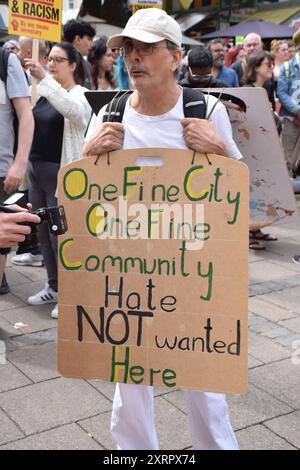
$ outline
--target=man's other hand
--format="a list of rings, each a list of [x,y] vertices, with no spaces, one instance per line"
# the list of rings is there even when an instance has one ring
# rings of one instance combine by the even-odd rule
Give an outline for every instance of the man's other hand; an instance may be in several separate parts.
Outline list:
[[[200,153],[214,153],[219,155],[228,156],[227,152],[224,145],[223,141],[216,132],[214,128],[212,123],[204,119],[192,118],[185,118],[180,121],[183,127],[183,133],[186,144],[188,147]]]

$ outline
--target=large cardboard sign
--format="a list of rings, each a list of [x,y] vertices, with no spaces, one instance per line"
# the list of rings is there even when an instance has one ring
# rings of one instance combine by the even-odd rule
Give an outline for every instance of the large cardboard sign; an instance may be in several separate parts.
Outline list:
[[[188,150],[140,149],[113,152],[109,154],[77,161],[61,169],[59,175],[59,203],[65,207],[69,231],[59,238],[59,290],[58,369],[63,376],[139,384],[220,392],[245,393],[247,384],[247,312],[248,290],[248,167],[242,163],[221,156],[196,154]]]
[[[9,0],[9,23],[8,30],[9,34],[25,36],[38,39],[42,39],[57,42],[61,41],[62,8],[62,0]]]
[[[287,169],[283,151],[276,128],[266,91],[262,88],[242,87],[244,88],[226,88],[225,92],[243,100],[248,107],[245,113],[233,106],[227,107],[232,126],[234,140],[243,156],[243,161],[248,165],[250,172],[250,221],[266,222],[266,225],[273,223],[284,223],[294,220],[298,220],[298,212]]]

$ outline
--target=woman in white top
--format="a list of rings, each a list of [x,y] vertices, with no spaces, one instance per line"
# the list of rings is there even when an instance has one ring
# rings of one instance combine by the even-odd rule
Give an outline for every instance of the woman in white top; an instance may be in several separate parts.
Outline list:
[[[89,53],[88,59],[92,66],[92,78],[93,86],[95,90],[104,90],[102,91],[112,90],[116,88],[113,78],[114,58],[111,49],[107,48],[106,43],[104,39],[101,38],[94,42],[92,48]]]
[[[74,47],[68,43],[62,43],[54,46],[48,56],[49,74],[45,71],[41,65],[30,59],[26,60],[26,65],[30,67],[31,75],[39,80],[38,91],[38,100],[33,110],[35,122],[35,131],[28,164],[29,190],[29,198],[34,210],[43,207],[52,207],[57,205],[56,193],[57,181],[57,175],[60,167],[80,158],[81,154],[85,131],[91,114],[91,109],[84,95],[86,89],[78,84],[83,72],[80,56]],[[47,283],[44,289],[28,298],[28,303],[32,305],[39,305],[57,302],[57,238],[50,234],[47,224],[43,224],[38,227],[40,244],[48,276]],[[57,304],[51,312],[51,318],[58,318]]]

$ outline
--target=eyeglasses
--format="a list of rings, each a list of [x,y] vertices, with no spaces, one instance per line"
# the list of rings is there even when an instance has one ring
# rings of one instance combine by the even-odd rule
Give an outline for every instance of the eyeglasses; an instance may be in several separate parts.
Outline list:
[[[65,61],[69,62],[69,59],[61,57],[48,57],[47,59],[48,63],[54,62],[55,63],[63,63]]]
[[[136,46],[131,43],[132,42],[126,42],[120,50],[121,55],[125,57],[129,56],[133,51],[134,49],[138,55],[141,56],[148,56],[153,54],[154,50],[155,49],[162,48],[166,48],[166,46],[157,46],[156,44],[142,43]]]
[[[188,71],[192,80],[199,81],[209,81],[211,78],[211,73],[201,74],[194,74],[191,68],[192,67],[188,67]]]
[[[274,66],[274,64],[272,63],[266,62],[262,62],[261,65],[267,65],[268,68],[273,68]]]

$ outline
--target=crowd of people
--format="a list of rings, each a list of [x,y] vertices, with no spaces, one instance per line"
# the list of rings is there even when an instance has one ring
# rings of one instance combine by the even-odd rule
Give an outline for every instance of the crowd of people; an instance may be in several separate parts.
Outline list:
[[[231,125],[224,105],[211,95],[206,103],[208,120],[185,117],[183,105],[183,88],[232,87],[245,86],[266,88],[285,152],[288,167],[292,174],[297,174],[295,147],[300,146],[300,67],[299,53],[291,50],[300,46],[300,30],[295,34],[293,45],[288,41],[272,41],[270,52],[264,50],[261,38],[255,33],[246,35],[243,46],[234,46],[228,50],[221,38],[193,49],[182,59],[180,26],[162,10],[152,8],[138,11],[128,22],[123,32],[109,39],[101,37],[94,40],[95,30],[87,23],[71,19],[64,27],[63,42],[51,46],[43,41],[39,43],[39,60],[32,60],[32,40],[28,38],[8,41],[4,46],[12,52],[8,56],[6,80],[0,80],[0,203],[28,181],[28,198],[33,210],[57,205],[57,174],[60,167],[78,159],[122,148],[155,147],[189,148],[196,151],[221,154],[230,158],[241,159],[241,155],[232,137]],[[118,384],[113,407],[112,432],[120,449],[158,449],[158,444],[154,425],[153,396],[152,387]],[[186,392],[193,445],[195,449],[237,449],[237,443],[229,419],[225,397],[221,394],[191,392]],[[28,303],[34,305],[55,304],[50,316],[58,319],[57,292],[57,239],[50,234],[47,225],[39,225],[39,245],[30,253],[13,256],[12,262],[21,265],[33,265],[43,260],[47,273],[47,283],[43,289],[28,298]],[[111,90],[127,88],[134,91],[126,103],[122,122],[104,122],[105,109],[91,119],[92,111],[84,95],[86,90]],[[36,216],[17,209],[18,213],[0,212],[0,246],[11,246],[16,242],[22,242],[30,227],[16,230],[19,220],[37,222]],[[250,231],[249,248],[262,249],[261,240],[276,240],[270,235],[256,229]],[[28,85],[33,77],[38,80],[38,99],[32,111]],[[13,126],[14,109],[18,118],[18,134],[15,141]],[[9,287],[3,277],[0,294],[8,293]],[[147,116],[147,130],[142,124]]]

